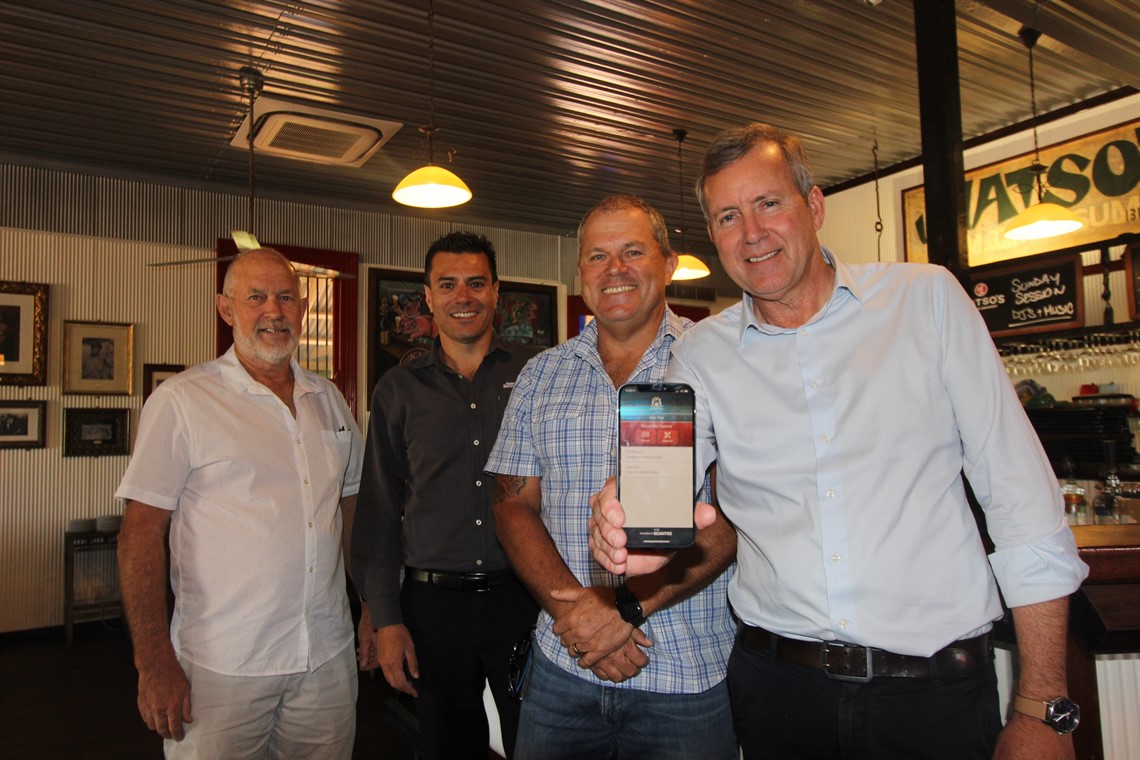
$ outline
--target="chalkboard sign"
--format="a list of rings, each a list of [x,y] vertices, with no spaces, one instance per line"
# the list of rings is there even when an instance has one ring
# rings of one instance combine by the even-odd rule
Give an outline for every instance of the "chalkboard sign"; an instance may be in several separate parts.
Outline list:
[[[1020,264],[975,269],[971,273],[971,294],[993,337],[1020,335],[1080,327],[1084,325],[1083,304],[1083,274],[1080,253],[1058,256],[1035,257]]]

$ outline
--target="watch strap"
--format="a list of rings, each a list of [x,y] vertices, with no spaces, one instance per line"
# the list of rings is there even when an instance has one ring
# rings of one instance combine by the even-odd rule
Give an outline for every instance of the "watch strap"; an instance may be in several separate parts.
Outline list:
[[[639,627],[646,622],[640,602],[623,582],[615,588],[615,605],[622,619],[635,627]]]
[[[1041,700],[1024,697],[1015,693],[1013,700],[1013,709],[1018,712],[1045,722],[1047,717],[1049,703]]]

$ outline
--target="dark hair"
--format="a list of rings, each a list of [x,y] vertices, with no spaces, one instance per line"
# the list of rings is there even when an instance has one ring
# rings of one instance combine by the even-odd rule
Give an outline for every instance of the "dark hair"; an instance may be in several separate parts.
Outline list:
[[[707,181],[711,176],[733,164],[759,144],[770,143],[777,145],[783,153],[794,183],[802,196],[806,199],[815,185],[812,170],[801,142],[797,137],[768,124],[756,122],[746,126],[723,131],[717,135],[705,154],[702,171],[695,184],[696,194],[706,221],[709,221],[709,213],[705,203],[704,188]]]
[[[434,257],[438,252],[451,253],[464,253],[483,254],[488,260],[492,283],[498,282],[497,271],[496,254],[493,244],[483,235],[471,232],[453,232],[443,235],[430,245],[425,258],[424,273],[425,283],[430,285],[430,276]]]
[[[647,216],[653,237],[659,246],[663,256],[667,257],[673,252],[669,240],[667,227],[660,212],[639,196],[624,194],[617,194],[606,197],[593,206],[581,219],[577,232],[577,237],[580,256],[582,249],[583,231],[586,224],[595,213],[612,212],[629,208],[642,211]]]

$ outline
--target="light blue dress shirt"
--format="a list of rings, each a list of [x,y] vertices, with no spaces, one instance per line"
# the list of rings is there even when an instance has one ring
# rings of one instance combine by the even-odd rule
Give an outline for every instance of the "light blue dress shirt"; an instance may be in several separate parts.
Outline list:
[[[801,327],[787,330],[758,322],[750,299],[700,323],[674,344],[668,380],[692,384],[696,392],[698,472],[717,460],[719,506],[739,530],[738,570],[730,586],[730,603],[743,621],[789,637],[843,641],[926,657],[954,640],[985,632],[1001,614],[998,584],[1010,607],[1046,601],[1072,593],[1087,574],[1066,521],[1056,478],[1014,391],[978,311],[954,278],[941,267],[913,264],[844,265],[824,250],[835,271],[835,288],[827,306]],[[988,561],[960,479],[963,470],[984,510],[996,550]]]

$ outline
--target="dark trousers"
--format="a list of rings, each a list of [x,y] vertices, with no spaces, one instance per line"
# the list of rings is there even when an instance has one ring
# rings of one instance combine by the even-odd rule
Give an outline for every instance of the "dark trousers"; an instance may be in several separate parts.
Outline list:
[[[992,659],[967,677],[942,679],[876,678],[865,684],[830,680],[822,670],[791,664],[746,647],[738,639],[731,654],[728,669],[728,682],[736,731],[745,759],[800,758],[871,760],[934,758],[949,760],[990,760],[1001,728],[996,676]]]
[[[422,757],[430,759],[488,758],[489,730],[483,703],[484,679],[490,683],[498,711],[505,751],[512,757],[518,725],[519,704],[510,693],[507,676],[509,656],[515,643],[527,632],[537,619],[538,607],[521,583],[514,581],[483,591],[448,590],[422,582],[405,580],[401,597],[404,620],[414,641],[420,672],[417,688],[416,713],[420,731]]]

